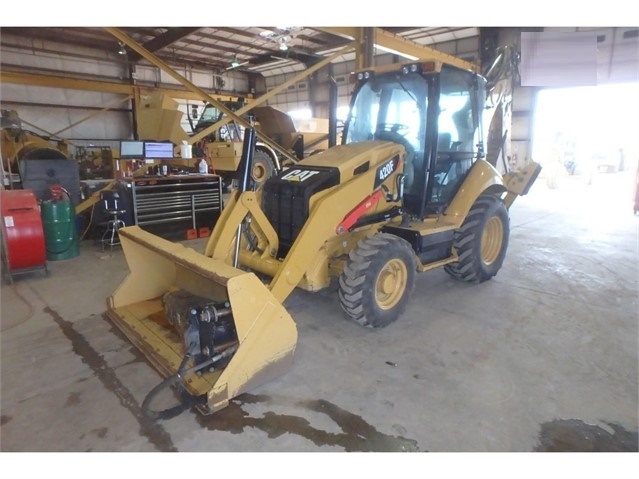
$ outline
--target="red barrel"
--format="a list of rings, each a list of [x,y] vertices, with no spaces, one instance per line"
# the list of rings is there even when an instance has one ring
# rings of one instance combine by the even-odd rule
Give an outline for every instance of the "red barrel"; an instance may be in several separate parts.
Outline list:
[[[10,272],[41,267],[46,267],[46,259],[45,242],[42,221],[36,197],[32,190],[0,190],[0,211],[2,218],[2,230],[6,257],[8,262]]]

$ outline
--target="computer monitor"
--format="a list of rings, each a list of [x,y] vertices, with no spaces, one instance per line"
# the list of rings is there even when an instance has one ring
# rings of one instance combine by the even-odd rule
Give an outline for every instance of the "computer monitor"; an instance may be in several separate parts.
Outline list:
[[[144,141],[136,141],[124,140],[120,142],[120,158],[127,159],[142,159],[144,156]]]
[[[173,151],[174,147],[173,143],[169,142],[158,142],[144,141],[144,159],[171,159],[175,156]]]

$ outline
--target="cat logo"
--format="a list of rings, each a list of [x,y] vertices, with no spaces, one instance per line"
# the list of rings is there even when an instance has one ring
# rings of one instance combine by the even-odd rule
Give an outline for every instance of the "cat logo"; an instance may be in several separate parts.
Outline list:
[[[283,180],[294,182],[302,182],[306,180],[315,175],[320,173],[319,171],[311,170],[304,170],[296,169],[289,172],[280,178]]]

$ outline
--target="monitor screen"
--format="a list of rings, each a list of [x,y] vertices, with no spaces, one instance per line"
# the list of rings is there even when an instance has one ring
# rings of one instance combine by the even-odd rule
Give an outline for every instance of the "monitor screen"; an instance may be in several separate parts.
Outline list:
[[[124,141],[124,140],[120,142],[120,158],[131,159],[140,159],[144,157],[144,141]]]
[[[169,142],[153,142],[146,141],[144,144],[144,159],[170,159],[174,158],[174,147],[173,143]]]

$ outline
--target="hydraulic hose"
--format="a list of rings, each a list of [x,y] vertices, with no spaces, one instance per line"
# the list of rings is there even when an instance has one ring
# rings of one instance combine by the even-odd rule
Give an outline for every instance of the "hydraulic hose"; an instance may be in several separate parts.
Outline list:
[[[185,372],[187,364],[192,357],[188,353],[183,359],[177,373],[167,378],[151,390],[144,399],[141,407],[143,414],[150,419],[155,420],[166,420],[175,417],[196,404],[199,398],[188,393],[182,385],[182,376]],[[159,411],[152,410],[150,406],[153,400],[164,390],[173,385],[177,384],[181,402],[175,406]]]
[[[205,404],[207,399],[206,394],[199,396],[189,393],[183,385],[184,377],[189,374],[194,373],[211,365],[228,356],[237,350],[237,345],[227,349],[221,353],[202,363],[187,370],[187,365],[192,357],[189,352],[185,355],[176,373],[164,380],[150,391],[142,402],[141,409],[144,415],[148,418],[154,420],[167,420],[177,416],[190,408],[199,404]],[[180,398],[180,403],[176,405],[163,410],[158,411],[151,409],[151,403],[161,392],[174,384],[176,385],[178,394]]]

